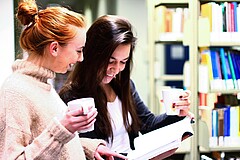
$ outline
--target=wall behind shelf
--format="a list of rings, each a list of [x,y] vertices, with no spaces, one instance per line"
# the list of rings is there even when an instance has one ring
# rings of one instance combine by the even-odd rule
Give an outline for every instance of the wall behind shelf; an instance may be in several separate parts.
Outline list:
[[[131,77],[135,83],[138,92],[141,98],[144,102],[146,104],[148,104],[149,91],[148,72],[148,61],[149,57],[148,48],[148,38],[147,40],[148,26],[147,4],[146,0],[117,0],[117,14],[119,15],[127,18],[133,26],[136,33],[137,38],[137,43],[133,57],[133,62],[134,64]]]
[[[1,52],[0,65],[1,70],[0,75],[0,85],[1,85],[6,77],[12,72],[11,70],[11,66],[14,60],[15,55],[14,44],[14,28],[13,1],[0,1],[0,11],[5,14],[0,14],[0,20],[2,23],[0,26],[0,50],[2,53]]]
[[[136,49],[134,55],[134,65],[132,75],[133,80],[134,80],[139,93],[144,102],[148,104],[149,97],[148,66],[149,68],[148,59],[149,59],[147,35],[148,31],[147,24],[148,26],[147,4],[146,0],[116,0],[116,14],[123,16],[130,20],[134,27],[137,34],[138,39]],[[1,69],[0,86],[4,80],[11,72],[11,66],[15,58],[15,53],[14,36],[14,5],[13,1],[0,1],[0,8],[5,14],[0,16],[0,18],[4,23],[0,29],[1,35],[7,34],[7,36],[1,36],[0,41],[0,48],[3,53],[0,59],[0,65]],[[108,7],[103,4],[110,0],[99,0],[99,8],[102,8],[98,15],[105,14],[104,10]],[[3,38],[8,36],[8,39]],[[82,1],[78,2],[82,4]],[[88,20],[89,18],[87,13]]]

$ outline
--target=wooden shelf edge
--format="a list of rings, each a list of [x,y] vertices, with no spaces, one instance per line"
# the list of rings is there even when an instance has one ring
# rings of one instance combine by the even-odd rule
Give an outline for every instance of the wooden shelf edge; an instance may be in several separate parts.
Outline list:
[[[189,0],[155,0],[155,5],[164,4],[188,4],[189,2]]]
[[[166,75],[161,75],[161,76],[156,78],[156,80],[171,81],[183,81],[184,79],[184,75],[170,75],[164,74]]]

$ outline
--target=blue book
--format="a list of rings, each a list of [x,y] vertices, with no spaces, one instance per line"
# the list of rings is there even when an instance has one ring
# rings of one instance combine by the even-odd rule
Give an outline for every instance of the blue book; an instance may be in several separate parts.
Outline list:
[[[232,51],[228,51],[227,55],[229,64],[230,71],[231,73],[234,86],[234,89],[238,89],[238,86],[236,77],[234,68],[233,64],[233,60],[232,59],[231,54],[234,54],[230,52]]]
[[[231,56],[233,66],[235,74],[237,80],[240,79],[240,68],[238,68],[237,63],[237,55],[236,54],[238,53],[231,52],[230,56]]]
[[[240,88],[240,53],[238,52],[234,52],[236,53],[232,54],[233,58],[232,56],[234,68],[236,72],[236,77],[239,89],[238,87],[239,90]]]
[[[234,89],[234,88],[231,72],[230,73],[230,68],[229,66],[227,54],[224,50],[224,48],[220,48],[220,52],[221,66],[222,71],[224,80],[225,80],[225,83],[226,89]]]
[[[211,59],[212,69],[213,78],[210,82],[210,88],[213,90],[221,90],[225,88],[224,85],[222,77],[220,62],[220,59],[218,51],[215,49],[211,49],[210,52]]]
[[[218,111],[214,109],[212,111],[212,137],[218,137]]]
[[[233,16],[234,20],[234,32],[238,32],[238,29],[237,25],[238,27],[237,15],[238,17],[237,13],[237,9],[238,5],[237,2],[230,2],[233,4],[233,8],[234,16],[233,14],[234,18]]]
[[[224,136],[227,137],[225,136],[230,136],[230,106],[227,106],[225,110],[224,111]]]

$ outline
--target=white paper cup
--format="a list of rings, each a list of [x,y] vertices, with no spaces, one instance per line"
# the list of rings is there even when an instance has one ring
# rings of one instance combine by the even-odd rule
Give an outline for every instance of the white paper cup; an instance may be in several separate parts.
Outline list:
[[[166,89],[162,90],[163,105],[164,105],[166,112],[167,115],[179,115],[180,111],[181,110],[174,107],[176,106],[173,106],[173,103],[180,100],[179,96],[180,96],[184,93],[183,89],[173,88],[171,89]]]
[[[81,109],[81,108],[83,109],[83,113],[84,115],[88,114],[89,110],[88,108],[90,107],[95,108],[95,105],[94,98],[89,97],[87,98],[83,98],[77,99],[70,101],[67,103],[68,107],[68,110],[72,110]],[[92,125],[92,126],[86,129],[78,131],[80,132],[78,133],[83,133],[91,131],[95,130],[94,129],[94,125]]]

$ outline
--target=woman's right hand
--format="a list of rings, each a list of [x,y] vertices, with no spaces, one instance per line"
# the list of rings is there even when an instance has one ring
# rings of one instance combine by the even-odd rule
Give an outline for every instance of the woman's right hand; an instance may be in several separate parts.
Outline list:
[[[59,120],[62,125],[71,132],[74,133],[74,132],[86,129],[92,126],[96,120],[96,117],[98,113],[96,109],[97,108],[89,107],[89,111],[88,113],[84,115],[82,106],[78,109],[68,109],[65,115],[60,118]]]

